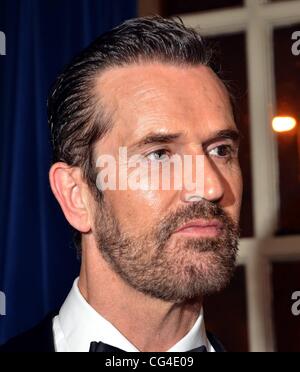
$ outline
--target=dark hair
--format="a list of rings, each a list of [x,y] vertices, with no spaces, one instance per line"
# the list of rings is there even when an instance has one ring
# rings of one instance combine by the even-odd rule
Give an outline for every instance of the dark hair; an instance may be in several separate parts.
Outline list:
[[[207,46],[204,40],[194,29],[186,27],[180,20],[169,20],[156,16],[129,20],[98,38],[88,47],[84,50],[69,64],[58,78],[48,99],[48,118],[51,131],[51,136],[53,147],[53,162],[62,161],[71,166],[81,167],[83,175],[89,186],[95,190],[95,171],[93,167],[93,145],[106,134],[112,127],[111,117],[101,102],[101,97],[95,93],[96,78],[107,68],[149,61],[157,61],[179,65],[207,65],[217,72],[212,63],[212,49]]]

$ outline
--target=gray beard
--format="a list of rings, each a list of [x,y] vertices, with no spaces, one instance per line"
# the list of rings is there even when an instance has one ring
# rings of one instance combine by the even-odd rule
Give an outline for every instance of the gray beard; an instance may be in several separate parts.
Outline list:
[[[136,290],[144,294],[167,302],[178,303],[188,302],[219,291],[227,286],[235,270],[238,250],[239,234],[238,226],[218,205],[205,201],[192,204],[166,216],[151,231],[139,236],[129,236],[126,232],[122,232],[120,224],[110,213],[110,209],[102,199],[96,221],[97,243],[102,255],[113,271],[117,273],[123,281]],[[224,227],[219,237],[202,239],[190,238],[177,238],[176,243],[170,244],[173,232],[179,227],[193,219],[203,219],[217,219],[222,222]]]

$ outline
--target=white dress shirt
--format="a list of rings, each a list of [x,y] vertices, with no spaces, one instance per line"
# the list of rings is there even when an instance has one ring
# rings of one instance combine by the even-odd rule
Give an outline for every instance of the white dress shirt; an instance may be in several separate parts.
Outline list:
[[[53,323],[54,343],[56,352],[89,352],[91,342],[102,342],[127,352],[140,352],[137,348],[131,344],[129,340],[116,329],[110,322],[105,319],[88,304],[80,292],[78,286],[78,279],[76,279],[72,289],[60,310],[59,315],[53,319]],[[203,316],[203,310],[193,327],[187,335],[168,351],[171,352],[185,352],[205,345],[209,353],[215,351],[207,338],[205,328]]]

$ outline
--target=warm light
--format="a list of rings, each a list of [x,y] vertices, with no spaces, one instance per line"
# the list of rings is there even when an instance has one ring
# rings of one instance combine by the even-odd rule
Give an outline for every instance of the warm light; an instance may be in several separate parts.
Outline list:
[[[297,122],[296,121],[293,117],[275,117],[273,120],[273,128],[275,132],[284,133],[282,132],[287,132],[293,130],[296,126]]]

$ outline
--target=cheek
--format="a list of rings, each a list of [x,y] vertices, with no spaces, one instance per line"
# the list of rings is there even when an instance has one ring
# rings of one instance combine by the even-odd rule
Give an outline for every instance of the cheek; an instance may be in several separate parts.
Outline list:
[[[228,211],[235,221],[238,221],[240,216],[242,198],[243,190],[243,186],[242,175],[240,167],[236,166],[227,174],[226,181],[225,209],[224,209]]]
[[[241,170],[238,163],[231,166],[219,168],[220,173],[219,173],[223,183],[224,191],[224,195],[222,200],[220,203],[221,207],[236,221],[238,221],[240,216],[241,204],[242,200],[243,186]]]
[[[240,167],[239,167],[236,173],[236,180],[235,182],[237,186],[236,187],[236,196],[238,203],[239,207],[241,207],[242,198],[243,192],[243,182],[242,173]]]
[[[143,191],[139,190],[137,191],[111,191],[105,192],[105,197],[112,209],[114,214],[122,226],[128,231],[129,231],[133,228],[139,227],[140,230],[149,230],[166,212],[171,198],[172,198],[169,192],[161,191]]]

